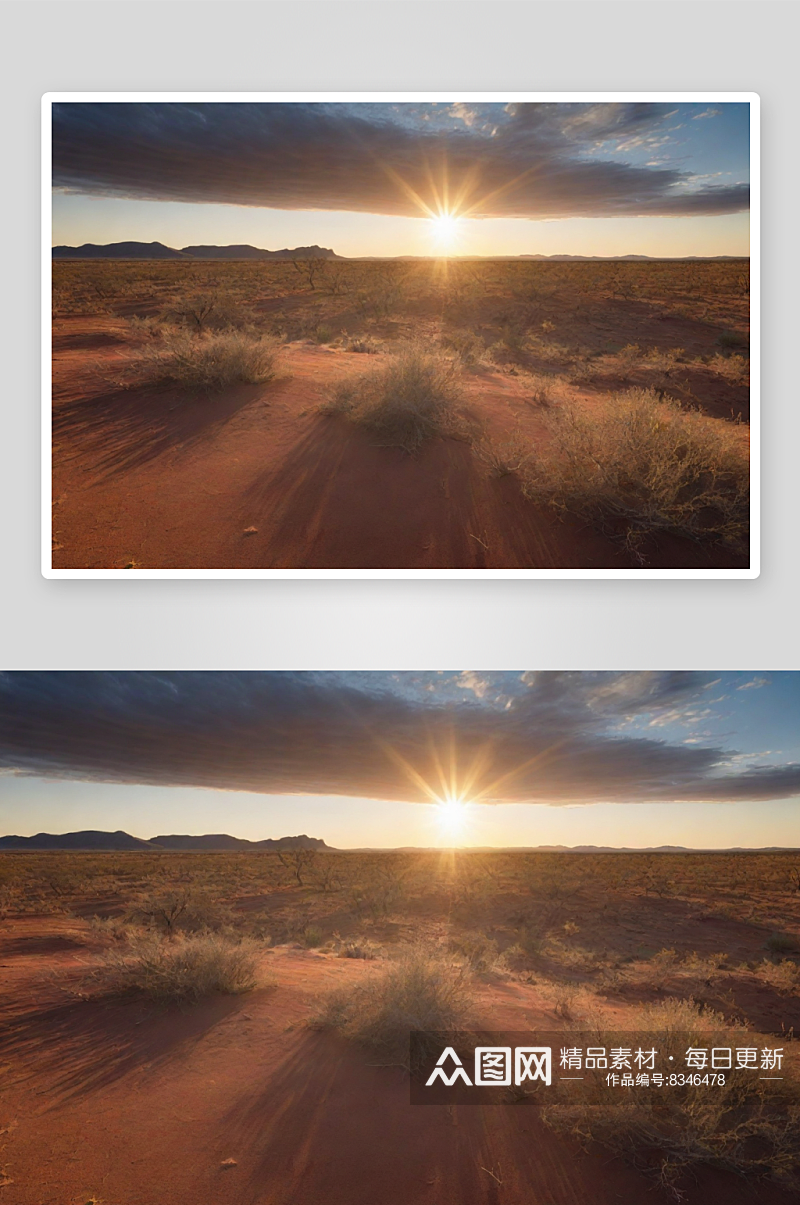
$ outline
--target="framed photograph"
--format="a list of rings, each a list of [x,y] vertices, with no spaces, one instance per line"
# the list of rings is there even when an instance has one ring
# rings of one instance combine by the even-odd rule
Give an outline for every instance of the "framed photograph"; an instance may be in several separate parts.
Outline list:
[[[171,1205],[441,1205],[445,1202],[567,1202],[651,1205],[796,1201],[800,1180],[800,1046],[795,1035],[800,968],[800,674],[794,672],[549,672],[522,669],[504,672],[6,672],[0,676],[0,1067],[0,1182],[13,1205],[167,1202]]]
[[[759,573],[759,101],[753,93],[474,93],[324,94],[53,93],[43,98],[42,244],[43,322],[43,572],[47,577],[434,578],[754,578]]]

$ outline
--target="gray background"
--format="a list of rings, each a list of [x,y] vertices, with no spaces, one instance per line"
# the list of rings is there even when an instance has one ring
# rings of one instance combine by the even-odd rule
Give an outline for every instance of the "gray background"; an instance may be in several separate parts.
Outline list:
[[[798,668],[798,448],[800,444],[798,280],[798,153],[796,61],[798,10],[796,3],[581,2],[444,2],[268,3],[36,2],[0,4],[1,33],[7,48],[1,84],[4,93],[2,215],[0,498],[0,665],[13,668],[582,668]],[[756,581],[487,581],[442,582],[210,581],[45,581],[39,573],[39,100],[44,91],[90,90],[701,90],[756,91],[762,98],[763,203],[762,574]]]

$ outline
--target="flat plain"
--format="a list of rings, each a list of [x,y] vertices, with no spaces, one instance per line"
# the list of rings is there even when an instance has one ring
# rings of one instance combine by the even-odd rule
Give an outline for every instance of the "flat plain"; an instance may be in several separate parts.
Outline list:
[[[55,261],[53,267],[53,567],[90,569],[461,568],[469,569],[740,568],[749,565],[749,261],[309,260],[290,262]]]
[[[553,1205],[669,1202],[784,1205],[797,1200],[798,1143],[797,1027],[800,1016],[800,897],[795,853],[582,854],[514,851],[290,852],[278,853],[6,853],[0,856],[0,1161],[3,1205],[256,1205],[412,1205],[544,1202]],[[727,1088],[625,1089],[609,1103],[569,1082],[494,1105],[410,1105],[407,1032],[439,1027],[559,1033],[568,1047],[607,1043],[611,1031],[656,1041],[782,1049],[782,1071],[731,1077]]]

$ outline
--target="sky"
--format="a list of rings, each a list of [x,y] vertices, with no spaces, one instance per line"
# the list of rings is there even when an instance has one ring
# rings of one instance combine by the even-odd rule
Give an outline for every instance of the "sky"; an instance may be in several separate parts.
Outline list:
[[[8,673],[0,675],[0,833],[121,829],[141,838],[170,833],[226,832],[255,840],[306,833],[336,847],[602,845],[641,847],[669,844],[700,848],[800,846],[800,673],[610,672],[237,673]]]
[[[749,105],[738,103],[528,103],[524,104],[410,103],[160,103],[60,102],[53,105],[53,244],[60,245],[136,240],[173,246],[247,243],[272,250],[318,244],[345,256],[574,254],[583,255],[749,255]]]

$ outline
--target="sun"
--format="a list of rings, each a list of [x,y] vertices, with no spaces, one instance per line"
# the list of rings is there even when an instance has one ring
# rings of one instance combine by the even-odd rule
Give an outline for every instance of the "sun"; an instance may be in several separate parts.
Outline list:
[[[459,844],[464,838],[468,824],[468,805],[460,798],[448,795],[441,799],[436,806],[438,826],[442,837],[455,844]]]
[[[443,249],[447,249],[457,244],[461,231],[461,220],[453,213],[443,212],[431,219],[433,239],[437,246]]]

